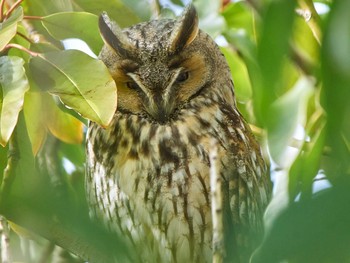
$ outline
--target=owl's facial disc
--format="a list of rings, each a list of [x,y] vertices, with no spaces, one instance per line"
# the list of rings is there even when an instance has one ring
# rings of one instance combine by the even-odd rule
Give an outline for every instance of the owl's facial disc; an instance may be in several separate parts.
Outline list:
[[[113,21],[108,18],[107,14],[102,14],[99,20],[100,32],[106,44],[99,56],[108,67],[117,85],[118,93],[118,110],[134,114],[147,114],[152,119],[163,124],[177,117],[184,105],[201,93],[201,89],[209,82],[213,73],[210,58],[203,49],[201,32],[198,28],[198,17],[194,7],[190,4],[185,10],[181,17],[175,20],[164,19],[141,23],[123,30]]]
[[[126,74],[131,78],[132,81],[128,82],[127,85],[130,89],[133,89],[137,91],[141,99],[141,102],[144,109],[154,120],[164,125],[172,116],[174,112],[178,106],[178,96],[177,92],[180,85],[184,85],[189,78],[189,72],[182,68],[178,68],[171,72],[170,76],[165,76],[170,74],[164,74],[163,78],[157,78],[160,76],[150,76],[147,82],[138,75],[134,73],[130,73]],[[159,80],[161,81],[155,82],[149,81],[153,79]]]

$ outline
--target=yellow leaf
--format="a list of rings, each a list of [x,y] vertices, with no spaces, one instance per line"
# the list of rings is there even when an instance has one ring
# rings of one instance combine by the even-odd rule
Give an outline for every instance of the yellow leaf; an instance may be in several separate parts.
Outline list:
[[[71,115],[61,110],[56,104],[52,96],[46,94],[45,105],[46,111],[46,123],[47,127],[54,136],[63,141],[67,143],[78,144],[82,143],[83,139],[83,123]]]

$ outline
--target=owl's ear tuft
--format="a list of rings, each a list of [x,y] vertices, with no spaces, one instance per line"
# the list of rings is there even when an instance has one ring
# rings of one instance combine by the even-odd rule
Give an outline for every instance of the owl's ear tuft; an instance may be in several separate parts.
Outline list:
[[[128,57],[129,56],[129,52],[132,50],[132,46],[125,35],[117,24],[109,18],[106,12],[104,12],[100,15],[99,20],[99,27],[100,33],[105,43],[112,48],[115,52],[124,57]]]
[[[191,4],[186,7],[186,8],[181,16],[176,22],[174,30],[170,37],[169,47],[169,51],[175,53],[191,44],[196,37],[198,33],[199,28],[198,27],[198,19],[197,12],[194,6]]]

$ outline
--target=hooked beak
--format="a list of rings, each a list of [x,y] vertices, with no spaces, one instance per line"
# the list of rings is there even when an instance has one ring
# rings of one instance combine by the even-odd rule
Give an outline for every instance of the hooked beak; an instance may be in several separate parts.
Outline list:
[[[160,95],[154,97],[152,105],[154,105],[148,109],[147,110],[150,115],[157,121],[162,124],[164,124],[168,121],[172,114],[174,110],[175,99],[164,100]]]

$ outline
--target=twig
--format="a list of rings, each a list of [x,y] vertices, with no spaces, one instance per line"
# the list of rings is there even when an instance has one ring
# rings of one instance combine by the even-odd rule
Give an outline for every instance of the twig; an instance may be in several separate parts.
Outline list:
[[[13,4],[7,12],[4,18],[6,19],[9,18],[12,13],[23,1],[24,0],[19,0]]]
[[[2,22],[3,21],[4,9],[5,0],[1,0],[0,3],[0,22]]]
[[[27,41],[32,44],[35,42],[31,41],[33,40],[29,38],[25,35],[19,32],[16,33],[16,34],[21,37]]]
[[[43,17],[39,16],[31,16],[25,15],[24,14],[23,19],[32,20],[43,20]]]
[[[314,76],[315,74],[315,70],[317,67],[298,50],[295,46],[291,45],[290,46],[291,49],[290,56],[295,65],[299,67],[301,71],[305,74],[309,76]]]
[[[220,176],[218,176],[217,165],[217,146],[216,141],[211,141],[211,148],[209,153],[210,165],[210,176],[211,206],[213,229],[213,263],[222,263],[225,255],[224,237],[223,224],[222,197],[221,182]]]
[[[11,48],[15,48],[25,52],[34,57],[38,56],[41,54],[36,52],[35,52],[24,47],[18,44],[12,43],[9,44],[8,43],[2,51],[5,51]]]
[[[5,263],[12,263],[10,251],[10,247],[9,240],[10,242],[9,233],[9,229],[7,221],[3,216],[0,216],[0,247],[1,251],[0,256],[0,262]]]

